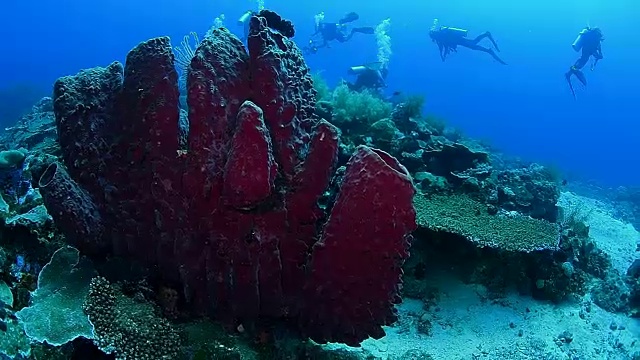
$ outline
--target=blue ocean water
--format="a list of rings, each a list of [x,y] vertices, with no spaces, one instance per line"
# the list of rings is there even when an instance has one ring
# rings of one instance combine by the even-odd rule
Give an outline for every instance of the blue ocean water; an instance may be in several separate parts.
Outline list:
[[[314,28],[314,15],[324,11],[327,20],[338,19],[347,12],[356,11],[360,16],[358,26],[374,26],[387,18],[391,19],[390,35],[393,53],[389,65],[388,92],[399,91],[411,94],[422,94],[427,98],[426,111],[444,117],[450,124],[461,127],[468,136],[486,139],[510,155],[557,166],[571,178],[588,179],[609,185],[632,185],[640,183],[638,164],[640,132],[637,84],[640,80],[640,36],[637,25],[640,18],[640,4],[632,0],[535,1],[471,0],[421,1],[412,0],[318,1],[265,0],[265,5],[295,22],[297,33],[295,39],[301,45],[306,44]],[[256,2],[247,0],[186,1],[166,0],[144,1],[106,0],[91,2],[75,0],[30,2],[10,0],[3,2],[0,26],[3,54],[0,58],[0,93],[15,94],[16,87],[26,94],[39,93],[46,94],[57,77],[76,73],[79,69],[108,64],[114,60],[123,60],[127,52],[139,42],[155,36],[169,35],[177,46],[185,34],[194,31],[202,34],[224,13],[224,24],[238,34],[243,33],[236,20],[246,9],[257,8]],[[318,71],[333,85],[345,77],[350,66],[376,61],[377,45],[373,35],[357,35],[346,44],[335,44],[306,59],[312,69]],[[488,30],[492,32],[502,51],[500,55],[510,65],[502,66],[485,54],[462,49],[443,63],[427,34],[434,18],[439,18],[440,24],[468,29],[472,36]],[[579,56],[570,46],[580,30],[588,25],[601,27],[606,39],[603,43],[604,58],[593,73],[587,70],[588,88],[578,89],[577,100],[573,99],[562,75]],[[20,104],[14,99],[2,95],[0,107],[2,116]],[[0,125],[6,126],[16,119],[0,118]]]

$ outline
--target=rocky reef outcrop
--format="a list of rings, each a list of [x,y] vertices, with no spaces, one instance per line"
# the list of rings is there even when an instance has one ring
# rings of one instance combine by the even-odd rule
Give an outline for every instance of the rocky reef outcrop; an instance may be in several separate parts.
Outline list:
[[[7,150],[23,148],[27,149],[32,153],[40,153],[49,154],[55,156],[60,154],[60,148],[57,139],[57,134],[53,109],[53,103],[51,97],[45,97],[32,107],[31,111],[20,118],[13,126],[6,128],[4,132],[0,135],[0,147]]]

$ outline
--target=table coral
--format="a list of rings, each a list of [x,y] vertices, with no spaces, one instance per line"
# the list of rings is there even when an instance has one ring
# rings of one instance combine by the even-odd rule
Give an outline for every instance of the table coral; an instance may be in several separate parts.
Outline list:
[[[557,250],[560,238],[560,230],[556,224],[516,214],[510,216],[504,215],[492,215],[488,213],[486,205],[466,195],[458,194],[450,195],[416,196],[414,200],[416,208],[418,225],[436,231],[443,231],[461,235],[481,247],[487,246],[509,251],[526,252],[541,250]]]

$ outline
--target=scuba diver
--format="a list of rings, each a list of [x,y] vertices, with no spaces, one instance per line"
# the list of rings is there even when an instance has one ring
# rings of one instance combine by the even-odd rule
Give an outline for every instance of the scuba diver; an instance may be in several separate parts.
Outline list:
[[[330,22],[324,22],[324,13],[321,13],[315,16],[315,31],[309,41],[309,44],[303,50],[306,54],[316,53],[320,47],[330,47],[328,42],[335,40],[341,43],[349,41],[356,33],[369,34],[374,34],[376,30],[372,27],[354,27],[347,31],[347,25],[359,19],[359,15],[353,11],[347,14],[336,23]],[[315,38],[320,34],[320,39]]]
[[[346,83],[349,89],[353,91],[360,92],[364,90],[370,90],[375,92],[387,86],[385,80],[389,70],[380,66],[380,63],[373,63],[371,64],[350,67],[348,71],[349,75],[357,75],[355,83],[348,82]]]
[[[249,36],[250,26],[250,17],[257,16],[264,18],[268,27],[276,31],[289,38],[292,38],[295,34],[295,29],[292,22],[283,18],[273,11],[264,9],[257,12],[250,10],[246,11],[238,20],[238,26],[242,26],[244,31],[244,41],[246,42]]]
[[[571,81],[571,76],[575,75],[578,80],[585,86],[587,85],[585,74],[581,70],[593,55],[594,61],[591,67],[592,72],[599,60],[603,59],[601,43],[604,39],[602,32],[598,27],[591,28],[587,25],[578,35],[571,47],[577,52],[581,50],[582,54],[569,69],[565,74],[565,77],[568,83],[574,99],[576,98],[575,90]]]
[[[256,12],[252,10],[247,10],[238,20],[238,25],[243,27],[244,33],[243,32],[244,35],[243,40],[245,41],[248,39],[250,27],[250,21],[249,21],[252,16],[256,14]]]
[[[436,18],[430,30],[429,35],[433,42],[437,43],[442,61],[444,62],[447,56],[452,52],[457,52],[457,46],[462,46],[470,49],[484,52],[490,54],[495,60],[504,65],[508,65],[496,55],[495,51],[500,51],[495,41],[490,32],[486,32],[473,39],[467,38],[468,30],[442,26],[438,26],[438,21]],[[488,38],[491,42],[495,50],[478,45],[479,42],[485,38]]]

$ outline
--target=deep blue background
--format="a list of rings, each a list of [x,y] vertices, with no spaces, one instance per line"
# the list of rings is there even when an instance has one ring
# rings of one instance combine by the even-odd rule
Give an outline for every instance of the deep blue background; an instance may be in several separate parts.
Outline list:
[[[318,1],[266,0],[266,6],[294,21],[297,27],[296,41],[304,45],[313,29],[313,16],[323,10],[328,20],[337,19],[347,11],[357,11],[361,17],[357,24],[373,26],[389,16],[392,21],[393,54],[390,66],[389,89],[426,95],[428,111],[445,117],[451,124],[462,127],[468,135],[489,140],[505,152],[525,159],[554,164],[569,173],[612,185],[640,185],[639,141],[640,137],[640,93],[637,89],[640,79],[640,3],[636,0],[458,0],[436,1],[418,0]],[[247,0],[81,0],[4,0],[0,14],[0,33],[3,49],[0,58],[0,90],[19,84],[29,84],[48,91],[56,77],[74,73],[81,69],[124,59],[127,52],[140,41],[159,35],[169,35],[177,45],[184,34],[193,31],[204,33],[219,14],[226,14],[226,26],[240,33],[235,21],[244,10],[255,7],[255,2]],[[436,47],[426,36],[433,18],[440,18],[440,24],[468,28],[472,36],[489,29],[494,35],[509,66],[499,65],[487,55],[462,49],[445,63],[440,62]],[[587,70],[588,89],[578,89],[578,100],[573,101],[562,75],[578,56],[570,47],[576,35],[588,23],[602,28],[606,39],[603,45],[604,59],[593,74]],[[376,60],[375,36],[361,35],[346,44],[336,44],[308,58],[309,66],[322,72],[332,85],[345,75],[349,66]],[[0,124],[6,126],[8,119],[0,119]]]

